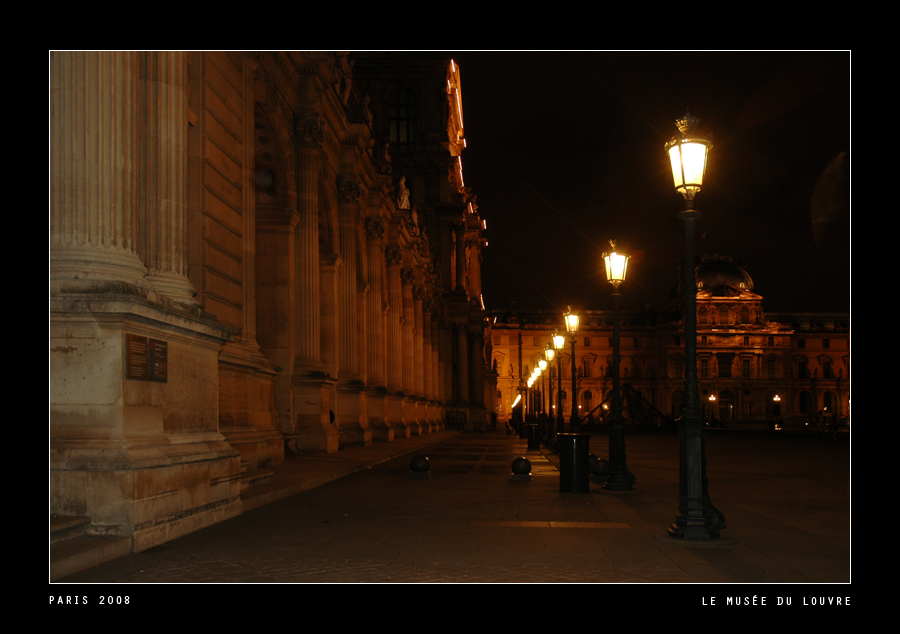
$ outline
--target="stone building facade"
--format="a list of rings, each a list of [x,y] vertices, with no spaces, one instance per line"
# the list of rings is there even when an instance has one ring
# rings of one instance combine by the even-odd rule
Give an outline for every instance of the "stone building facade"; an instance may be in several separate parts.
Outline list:
[[[765,313],[749,273],[726,257],[706,257],[697,265],[698,371],[701,402],[707,419],[762,419],[768,417],[804,424],[823,420],[823,415],[837,414],[842,419],[849,416],[849,314],[789,313]],[[665,311],[622,311],[620,317],[621,379],[664,415],[676,419],[681,413],[685,373],[682,293],[680,288]],[[495,311],[489,316],[493,361],[500,370],[497,379],[497,410],[500,420],[508,419],[519,389],[520,378],[526,379],[556,330],[565,334],[562,315],[548,311]],[[577,399],[580,417],[597,410],[612,391],[612,310],[580,310],[581,319],[575,346]],[[571,348],[567,342],[561,361],[564,417],[568,420],[571,412]],[[543,379],[545,409],[556,412],[558,385],[555,360],[552,364],[553,388]]]
[[[129,536],[136,552],[240,513],[240,491],[292,452],[336,452],[343,444],[382,442],[441,429],[449,417],[479,427],[495,393],[486,363],[479,266],[483,224],[470,190],[464,186],[460,155],[465,144],[458,68],[449,58],[318,52],[59,52],[50,53],[50,447],[51,515],[90,516],[92,534]]]

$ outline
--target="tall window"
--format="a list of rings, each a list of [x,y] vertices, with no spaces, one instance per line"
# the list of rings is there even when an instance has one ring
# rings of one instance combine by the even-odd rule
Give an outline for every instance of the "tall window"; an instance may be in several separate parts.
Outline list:
[[[772,379],[777,378],[777,362],[775,358],[771,357],[767,359],[767,378]]]
[[[700,378],[709,378],[709,359],[704,357],[699,359],[699,366],[700,364],[699,372]]]
[[[828,379],[833,379],[834,375],[831,360],[822,360],[823,374],[823,378]]]
[[[741,308],[740,314],[741,322],[743,324],[750,324],[750,313],[749,308],[745,306]]]
[[[807,362],[806,360],[799,360],[798,363],[798,378],[806,379],[810,378],[810,375]]]
[[[401,150],[410,148],[414,140],[416,132],[417,106],[415,95],[411,90],[404,88],[398,88],[391,94],[389,108],[390,141],[393,147]]]
[[[589,358],[584,358],[582,363],[583,371],[583,377],[588,378],[592,378],[592,360]]]
[[[683,360],[679,358],[673,359],[673,366],[674,378],[679,379],[683,378]]]
[[[742,358],[742,378],[751,378],[751,360],[748,358]]]

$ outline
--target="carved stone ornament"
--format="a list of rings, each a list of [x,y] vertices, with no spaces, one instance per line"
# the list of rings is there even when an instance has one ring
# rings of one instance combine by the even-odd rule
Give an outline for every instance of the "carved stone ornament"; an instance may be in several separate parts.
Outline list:
[[[309,117],[302,117],[298,115],[295,119],[294,132],[295,141],[301,146],[314,149],[320,149],[324,141],[324,124],[317,116]]]
[[[360,198],[361,192],[358,181],[340,176],[337,177],[337,185],[338,197],[341,203],[355,203]]]
[[[413,288],[413,298],[416,300],[423,300],[425,293],[425,288],[421,285],[415,285]]]
[[[382,240],[385,234],[386,227],[384,219],[380,217],[376,218],[366,218],[365,224],[367,236],[369,239],[376,240]]]
[[[401,280],[403,284],[413,285],[414,282],[415,274],[413,269],[409,268],[405,268],[401,270]]]
[[[395,245],[391,245],[385,248],[385,259],[388,265],[400,265],[402,262],[402,253],[400,247]]]

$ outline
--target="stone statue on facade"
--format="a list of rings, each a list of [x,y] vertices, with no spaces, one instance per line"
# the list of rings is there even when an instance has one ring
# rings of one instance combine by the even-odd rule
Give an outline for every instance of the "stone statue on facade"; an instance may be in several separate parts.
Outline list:
[[[406,176],[401,176],[398,184],[397,199],[397,207],[400,209],[409,209],[410,207],[409,196],[410,198],[410,192],[405,183],[406,179]]]

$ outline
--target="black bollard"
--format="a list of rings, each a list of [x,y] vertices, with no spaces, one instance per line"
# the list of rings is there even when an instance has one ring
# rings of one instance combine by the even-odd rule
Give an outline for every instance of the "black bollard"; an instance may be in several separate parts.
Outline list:
[[[558,440],[560,463],[560,492],[575,493],[590,493],[590,485],[589,434],[569,433],[558,434]]]
[[[535,423],[528,424],[527,437],[527,446],[528,450],[540,450],[540,438],[539,425]]]

